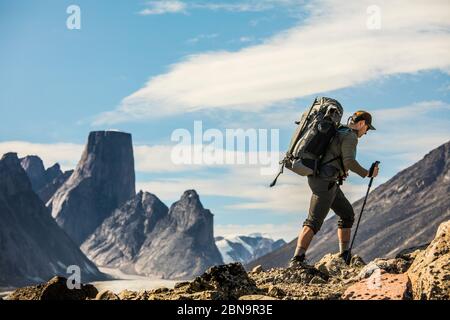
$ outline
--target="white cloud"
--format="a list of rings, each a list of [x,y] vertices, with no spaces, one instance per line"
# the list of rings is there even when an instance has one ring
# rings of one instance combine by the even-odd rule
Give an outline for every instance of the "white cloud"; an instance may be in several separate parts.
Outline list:
[[[220,35],[216,33],[212,33],[214,34],[201,34],[195,37],[191,38],[187,40],[187,43],[191,44],[195,44],[201,41],[202,40],[209,40],[217,38]]]
[[[7,141],[5,142],[0,142],[0,154],[4,154],[8,152],[16,152],[19,158],[29,155],[37,155],[43,160],[45,168],[51,166],[57,162],[60,164],[62,170],[74,169],[74,168],[81,157],[83,146],[78,144],[66,143],[45,144],[39,143],[32,143],[24,141]]]
[[[274,8],[273,1],[266,1],[250,1],[234,3],[228,3],[224,2],[218,3],[211,2],[197,3],[190,5],[194,9],[205,9],[215,11],[219,11],[224,10],[222,11],[239,12],[256,12],[268,10]]]
[[[176,201],[183,192],[188,189],[195,189],[202,196],[221,196],[236,199],[236,204],[227,206],[224,208],[236,211],[244,209],[253,209],[256,215],[260,210],[267,210],[271,211],[275,214],[282,213],[304,214],[308,211],[311,192],[307,183],[307,179],[294,174],[286,170],[284,175],[280,178],[276,187],[270,188],[269,185],[274,176],[264,176],[260,174],[258,167],[231,167],[224,173],[213,173],[211,178],[196,178],[186,177],[137,182],[137,189],[155,193],[163,200],[169,202]],[[358,185],[350,183],[346,183],[342,188],[351,202],[355,201],[364,195],[366,185]]]
[[[247,47],[237,52],[220,51],[188,56],[181,62],[171,66],[169,72],[152,77],[142,88],[123,99],[117,109],[98,116],[94,123],[99,124],[168,116],[206,109],[230,109],[257,112],[284,101],[322,92],[348,87],[385,76],[431,69],[450,69],[450,41],[448,12],[450,8],[450,3],[445,0],[426,1],[377,1],[382,13],[381,30],[369,30],[366,25],[368,17],[366,10],[374,1],[359,1],[315,0],[311,6],[311,16],[299,26],[282,32],[261,44]]]
[[[440,101],[423,101],[406,106],[394,108],[390,108],[378,109],[372,113],[374,117],[377,121],[383,123],[383,125],[392,124],[392,122],[401,123],[409,123],[413,120],[416,121],[423,122],[422,116],[431,112],[440,112],[441,114],[446,111],[450,113],[450,105],[444,102]]]
[[[184,2],[180,1],[172,0],[165,0],[163,1],[150,1],[147,8],[139,12],[139,14],[144,15],[157,15],[169,13],[182,13],[186,11],[187,7],[187,6]]]
[[[450,114],[450,105],[441,101],[424,101],[402,107],[379,109],[371,111],[373,116],[373,122],[377,130],[368,133],[359,144],[358,149],[365,153],[370,153],[377,157],[381,157],[397,165],[391,169],[397,171],[403,169],[412,164],[420,160],[425,154],[450,140],[450,128],[448,121]]]

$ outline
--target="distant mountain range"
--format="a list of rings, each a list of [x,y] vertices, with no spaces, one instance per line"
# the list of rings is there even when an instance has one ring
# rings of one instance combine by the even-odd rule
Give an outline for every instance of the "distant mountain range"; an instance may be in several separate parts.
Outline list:
[[[433,238],[439,225],[450,218],[450,141],[428,153],[418,162],[400,172],[388,181],[378,187],[370,193],[359,228],[353,251],[369,261],[376,257],[391,257],[403,249],[429,243]],[[327,253],[339,251],[336,232],[337,228],[337,217],[333,216],[325,221],[323,227],[315,237],[307,254],[307,258],[313,262],[319,259]],[[249,263],[247,267],[250,268],[259,264],[265,267],[285,266],[292,256],[295,249],[297,238],[278,249]],[[357,217],[360,212],[363,198],[352,204]]]
[[[213,233],[213,214],[203,207],[195,190],[188,190],[169,208],[154,195],[147,192],[135,193],[134,159],[131,134],[114,131],[96,131],[89,134],[88,141],[75,170],[62,172],[58,164],[46,169],[38,156],[27,156],[19,160],[15,154],[6,154],[0,177],[7,193],[2,200],[6,209],[1,212],[3,222],[0,228],[0,246],[4,253],[0,262],[0,286],[23,285],[45,280],[54,274],[65,275],[68,260],[80,266],[87,274],[86,279],[99,279],[103,277],[94,264],[80,251],[79,247],[100,266],[117,268],[130,273],[167,278],[190,278],[202,273],[210,266],[224,263],[215,243]],[[19,196],[9,190],[22,190]],[[16,202],[15,198],[27,200],[20,203]],[[36,243],[40,248],[36,248],[30,243]],[[42,230],[48,230],[44,236]],[[42,216],[42,221],[35,221]],[[18,263],[23,267],[15,267]]]
[[[247,236],[243,235],[239,236],[219,237],[215,237],[215,242],[222,256],[224,263],[239,262],[245,264],[285,245],[286,243],[283,239],[275,240],[265,237],[260,234],[251,234]]]

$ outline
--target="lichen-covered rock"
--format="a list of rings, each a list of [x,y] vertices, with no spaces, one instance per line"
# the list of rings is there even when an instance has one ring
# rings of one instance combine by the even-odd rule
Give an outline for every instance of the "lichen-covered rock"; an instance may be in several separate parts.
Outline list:
[[[408,300],[412,298],[410,282],[406,274],[390,274],[383,271],[379,271],[367,279],[364,279],[352,285],[347,289],[341,299],[354,300]]]
[[[278,300],[278,299],[271,296],[261,295],[245,295],[240,297],[239,300]]]
[[[412,265],[407,272],[411,280],[415,300],[416,299],[432,299],[445,300],[450,299],[450,220],[441,224],[438,229],[435,238],[425,250],[417,254]]]
[[[102,290],[104,291],[99,292],[95,298],[95,300],[120,300],[119,296],[112,292],[113,291],[106,290]]]
[[[282,289],[278,286],[273,285],[268,288],[268,295],[273,297],[278,298],[286,296],[286,294],[283,289]]]
[[[250,277],[254,279],[257,285],[270,284],[274,285],[281,284],[286,284],[297,283],[308,284],[315,277],[319,277],[326,281],[327,281],[329,277],[326,273],[322,272],[314,267],[305,265],[304,267],[298,268],[272,268],[267,271],[256,274],[250,274]]]
[[[261,265],[258,265],[254,267],[251,272],[254,273],[259,273],[263,271],[263,269]]]
[[[8,300],[83,300],[95,298],[98,292],[96,288],[89,284],[81,285],[81,289],[69,289],[67,285],[67,279],[63,277],[55,276],[46,283],[28,287],[20,288],[16,290],[8,296]]]
[[[356,274],[365,264],[363,260],[359,256],[355,255],[352,258],[349,265],[346,264],[344,260],[340,257],[339,252],[335,254],[328,254],[323,257],[320,261],[315,264],[315,267],[320,271],[330,277],[336,277],[344,279],[350,278]]]
[[[430,243],[426,243],[421,245],[408,248],[401,251],[394,257],[397,259],[402,259],[408,261],[413,262],[417,255],[428,247]]]
[[[355,279],[360,280],[365,279],[369,277],[376,271],[379,269],[392,274],[401,274],[407,271],[412,262],[413,261],[409,261],[402,259],[398,258],[394,259],[383,259],[379,258],[372,261],[361,269],[361,270]]]
[[[146,291],[137,292],[128,290],[122,290],[118,295],[119,299],[122,300],[142,300],[137,297],[145,293]]]
[[[210,290],[220,292],[221,297],[224,299],[237,299],[241,296],[256,293],[258,290],[254,281],[249,277],[242,264],[238,263],[231,263],[229,264],[210,267],[204,274],[195,278],[186,288],[186,292],[191,293]]]

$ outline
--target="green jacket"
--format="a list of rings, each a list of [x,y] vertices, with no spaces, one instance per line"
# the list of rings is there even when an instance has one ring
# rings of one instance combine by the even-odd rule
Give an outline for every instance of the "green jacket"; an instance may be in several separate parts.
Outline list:
[[[342,168],[341,160],[337,159],[319,168],[319,177],[330,181],[337,180],[339,176],[347,175],[348,171],[349,170],[356,173],[364,178],[368,175],[368,171],[360,165],[356,159],[356,151],[358,142],[358,138],[356,132],[346,126],[342,126],[338,131],[337,135],[333,139],[322,160],[322,164],[336,157],[341,156],[344,168]]]

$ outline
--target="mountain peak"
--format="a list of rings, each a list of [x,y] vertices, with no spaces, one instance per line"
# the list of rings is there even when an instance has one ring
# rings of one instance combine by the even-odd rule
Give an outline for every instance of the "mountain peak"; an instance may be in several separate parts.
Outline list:
[[[134,160],[131,134],[117,131],[94,131],[89,134],[86,146],[74,172],[69,179],[60,187],[51,200],[52,215],[56,218],[57,222],[74,239],[76,243],[81,244],[104,220],[112,214],[114,210],[135,196],[135,183]]]
[[[197,190],[191,189],[187,190],[186,190],[181,197],[180,201],[187,200],[194,200],[199,201],[199,196],[196,191]]]
[[[2,157],[1,160],[4,161],[5,165],[6,163],[10,164],[9,163],[13,164],[17,162],[18,163],[19,163],[19,159],[18,158],[17,153],[13,152],[7,152],[9,153],[5,153]]]

